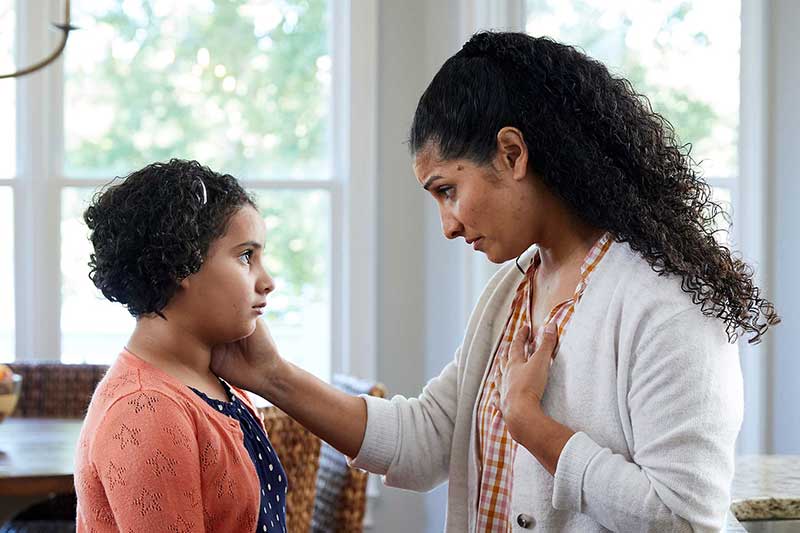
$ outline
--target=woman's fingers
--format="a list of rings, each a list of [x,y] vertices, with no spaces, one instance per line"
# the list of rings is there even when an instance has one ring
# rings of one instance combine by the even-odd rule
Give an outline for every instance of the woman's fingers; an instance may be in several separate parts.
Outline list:
[[[530,327],[526,324],[515,335],[510,348],[510,355],[509,359],[513,362],[524,362],[526,358],[525,348],[529,341],[530,333]]]
[[[510,420],[519,419],[513,413],[528,412],[533,401],[540,405],[547,383],[553,353],[557,345],[558,334],[555,324],[549,324],[540,330],[536,350],[532,355],[528,356],[533,345],[529,327],[525,326],[518,331],[508,350],[503,350],[498,353],[497,367],[495,375],[495,387],[491,392],[491,401],[500,412],[504,418],[509,417]]]
[[[494,406],[495,409],[500,410],[502,405],[503,385],[503,365],[499,364],[495,375],[494,386],[490,391],[490,401]]]
[[[554,351],[556,347],[558,338],[557,330],[557,326],[551,322],[546,325],[541,331],[537,348],[532,357],[533,360],[549,364],[554,356]]]

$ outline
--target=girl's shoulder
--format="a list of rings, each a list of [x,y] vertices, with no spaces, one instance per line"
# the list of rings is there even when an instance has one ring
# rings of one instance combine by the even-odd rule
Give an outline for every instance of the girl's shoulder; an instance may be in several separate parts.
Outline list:
[[[176,419],[185,422],[187,426],[194,426],[196,417],[194,411],[198,411],[197,402],[191,401],[190,391],[162,372],[139,360],[128,352],[122,352],[117,358],[96,388],[90,403],[84,425],[98,428],[110,418],[123,420],[127,417],[141,419],[150,417],[156,420]]]
[[[91,407],[108,406],[127,396],[145,391],[160,392],[170,395],[174,394],[175,388],[171,383],[158,373],[154,372],[145,364],[127,351],[123,351],[118,356],[96,388],[93,394]]]

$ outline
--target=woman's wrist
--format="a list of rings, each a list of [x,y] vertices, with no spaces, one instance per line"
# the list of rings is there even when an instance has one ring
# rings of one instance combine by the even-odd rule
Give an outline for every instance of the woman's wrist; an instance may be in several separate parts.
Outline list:
[[[350,395],[331,386],[305,370],[285,360],[279,358],[270,364],[270,370],[265,373],[258,391],[254,391],[288,414],[302,425],[349,457],[356,457],[362,444],[366,428],[367,410],[366,403],[362,398]]]
[[[562,450],[575,432],[547,415],[540,408],[530,411],[529,418],[522,431],[517,442],[528,450],[550,473],[554,476]]]
[[[293,376],[297,369],[295,366],[281,357],[277,357],[269,366],[262,371],[263,376],[259,376],[259,385],[258,390],[252,391],[260,396],[268,400],[275,405],[279,405],[283,403],[290,393]]]

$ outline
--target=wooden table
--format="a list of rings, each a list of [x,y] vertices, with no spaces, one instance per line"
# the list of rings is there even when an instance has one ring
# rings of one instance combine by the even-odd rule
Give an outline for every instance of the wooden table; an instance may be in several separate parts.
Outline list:
[[[9,418],[0,424],[0,524],[32,503],[45,499],[52,493],[63,493],[73,491],[73,478],[74,456],[82,422],[78,420]]]

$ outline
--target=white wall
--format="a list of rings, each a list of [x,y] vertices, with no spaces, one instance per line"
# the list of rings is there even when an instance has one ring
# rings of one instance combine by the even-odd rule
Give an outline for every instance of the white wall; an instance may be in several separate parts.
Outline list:
[[[797,56],[800,51],[800,2],[793,0],[773,0],[771,16],[772,36],[770,77],[773,83],[770,95],[769,156],[770,199],[773,207],[767,211],[769,218],[768,226],[772,235],[772,288],[771,295],[784,322],[775,329],[771,345],[772,351],[771,372],[772,382],[767,391],[772,408],[772,452],[800,454],[800,211],[797,206],[800,201],[800,63]]]
[[[424,329],[425,319],[424,213],[423,204],[424,197],[414,179],[405,142],[412,115],[426,82],[420,59],[425,57],[424,21],[424,1],[409,0],[401,2],[381,2],[379,10],[378,177],[378,349],[377,376],[387,387],[390,394],[417,395],[424,381],[425,359]],[[374,509],[374,532],[423,531],[425,522],[424,495],[382,487],[380,497]]]
[[[461,341],[467,320],[471,294],[464,289],[468,277],[466,255],[470,252],[462,241],[448,241],[443,235],[437,207],[432,198],[425,198],[425,305],[427,317],[425,335],[425,377],[429,379],[439,373],[443,367],[451,361]],[[446,59],[458,50],[463,42],[459,34],[458,1],[429,2],[426,12],[426,61],[424,65],[426,86]],[[447,497],[447,484],[426,495],[425,503],[426,519],[425,530],[429,533],[439,533],[443,530]]]
[[[379,152],[378,163],[379,229],[379,287],[378,376],[387,386],[391,394],[418,395],[427,380],[438,374],[451,359],[461,339],[473,293],[465,290],[468,265],[464,243],[448,242],[442,235],[435,205],[415,180],[406,142],[411,121],[418,99],[442,62],[460,47],[458,0],[436,1],[409,0],[402,2],[381,2],[379,18]],[[446,502],[446,486],[427,496],[383,487],[374,512],[374,530],[382,532],[442,531]]]

